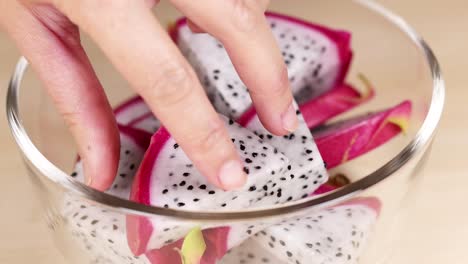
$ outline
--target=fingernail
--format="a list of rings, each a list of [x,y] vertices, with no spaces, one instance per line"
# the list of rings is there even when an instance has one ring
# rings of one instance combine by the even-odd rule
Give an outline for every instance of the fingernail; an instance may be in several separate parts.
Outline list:
[[[296,114],[296,110],[294,108],[293,104],[291,103],[287,110],[283,113],[281,117],[282,123],[283,128],[288,131],[290,132],[294,132],[297,129],[298,125],[298,119]]]
[[[241,187],[245,184],[246,178],[246,176],[243,170],[243,166],[240,161],[234,160],[233,160],[226,162],[221,168],[219,174],[219,180],[222,186],[227,190],[231,190],[236,189]]]

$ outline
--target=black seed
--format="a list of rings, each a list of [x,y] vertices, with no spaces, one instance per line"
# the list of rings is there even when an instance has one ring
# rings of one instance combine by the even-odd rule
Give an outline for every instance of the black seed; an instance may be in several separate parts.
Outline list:
[[[263,167],[259,166],[255,166],[254,168],[258,170],[259,170]]]
[[[288,257],[292,257],[292,253],[288,251],[286,253]]]
[[[226,86],[230,89],[231,89],[235,88],[230,84],[229,84]]]
[[[221,71],[217,69],[212,72],[215,74],[219,74],[220,72]]]
[[[181,202],[177,204],[179,208],[180,207],[186,206],[184,205],[186,204]]]
[[[179,184],[180,187],[181,185],[181,187],[186,185],[186,182],[185,181],[181,181]]]
[[[114,243],[114,241],[110,239],[108,239],[108,242],[112,244]]]
[[[303,198],[307,198],[308,196],[308,194],[305,194],[301,197]]]
[[[240,150],[244,151],[245,150],[245,146],[241,144],[240,146]]]
[[[313,161],[315,159],[313,158],[309,158],[308,161]]]
[[[176,142],[173,146],[174,149],[177,149],[179,146]]]
[[[97,224],[99,221],[98,220],[94,220],[90,223],[93,225]]]
[[[267,191],[268,190],[268,186],[266,185],[264,185],[263,188],[264,191]]]
[[[229,121],[230,126],[231,125],[235,123],[234,122],[231,118]],[[234,143],[234,138],[233,141]]]
[[[125,173],[121,173],[120,176],[120,177],[125,178],[127,175]]]
[[[307,148],[305,152],[308,154],[310,154],[314,151],[308,149]]]
[[[163,232],[166,232],[170,230],[170,228],[165,228],[164,227]]]
[[[232,95],[234,96],[232,97],[237,97],[238,95],[237,91],[236,93],[235,91]]]
[[[247,163],[252,163],[252,160],[248,158],[246,158],[245,161]]]
[[[245,231],[247,232],[247,234],[251,235],[252,234],[252,230],[248,229],[250,230]]]
[[[71,175],[71,177],[76,177],[77,176],[77,172],[73,172]]]
[[[275,248],[274,247],[273,243],[270,242],[268,243],[271,248]]]
[[[84,220],[85,220],[89,217],[86,215],[83,216],[79,219]]]
[[[261,153],[262,158],[263,157],[264,157],[268,156],[264,153]]]
[[[333,239],[331,237],[327,237],[327,239],[329,242],[333,242]]]
[[[304,185],[303,188],[303,189],[307,189],[308,187],[308,185]]]
[[[280,180],[282,181],[286,181],[286,178],[285,177],[281,177]]]
[[[118,226],[114,224],[113,226],[113,230],[117,230],[118,228]]]
[[[168,189],[164,189],[162,192],[162,194],[167,194],[169,190]]]
[[[211,195],[215,194],[215,192],[216,191],[212,190],[207,193]]]
[[[251,186],[249,189],[249,191],[253,192],[254,191],[257,189],[256,186]]]
[[[220,206],[225,207],[228,205],[225,203],[224,203]]]
[[[192,200],[195,202],[198,202],[199,200],[200,199],[196,198]]]
[[[190,185],[186,188],[189,190],[193,190],[194,188],[194,186]]]
[[[336,254],[336,257],[342,257],[344,255],[340,252]]]
[[[131,164],[129,168],[131,169],[129,170],[134,170],[135,168],[135,164]]]
[[[214,80],[218,80],[219,78],[216,74],[214,77]]]
[[[170,178],[171,177],[174,175],[171,171],[169,174]]]
[[[203,190],[204,190],[208,187],[207,186],[203,184],[198,187]]]
[[[274,137],[272,135],[268,134],[267,137],[268,139],[272,139]]]
[[[244,167],[243,169],[246,174],[249,174],[250,171],[249,170],[247,167]]]
[[[130,150],[126,150],[125,153],[127,155],[131,154],[130,153]]]

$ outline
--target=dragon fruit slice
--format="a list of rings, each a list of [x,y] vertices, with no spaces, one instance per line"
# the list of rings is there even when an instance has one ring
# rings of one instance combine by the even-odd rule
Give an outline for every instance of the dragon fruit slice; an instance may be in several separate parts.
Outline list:
[[[288,68],[288,72],[292,89],[299,103],[305,102],[310,98],[317,96],[331,89],[343,81],[351,60],[352,54],[350,47],[350,33],[334,30],[286,16],[267,12],[267,18],[271,25],[272,30],[283,53],[284,59]],[[214,38],[207,34],[193,34],[187,24],[185,19],[180,19],[170,31],[172,37],[197,73],[216,109],[221,113],[232,118],[236,119],[246,111],[252,104],[247,88],[240,79],[226,51],[221,43]]]
[[[75,246],[81,247],[81,250],[87,252],[93,263],[110,263],[143,264],[152,263],[144,256],[134,256],[129,247],[126,240],[126,218],[120,213],[105,209],[100,206],[70,196],[65,198],[65,205],[62,212],[62,216],[66,221],[66,229],[70,234]]]
[[[205,178],[196,170],[192,163],[165,129],[161,128],[153,137],[151,145],[138,172],[134,182],[131,199],[144,204],[172,208],[179,208],[190,210],[232,210],[277,204],[280,197],[297,196],[297,188],[292,184],[287,184],[292,180],[289,176],[290,163],[288,159],[275,148],[267,144],[252,133],[230,120],[225,120],[233,141],[246,165],[245,170],[249,176],[248,181],[243,189],[236,191],[222,191],[209,184]],[[140,254],[150,249],[156,249],[173,242],[185,235],[190,224],[184,225],[175,224],[170,221],[162,221],[158,219],[136,218],[129,218],[129,241],[135,254]],[[233,236],[230,240],[237,240]]]
[[[358,198],[331,208],[319,211],[306,216],[292,219],[268,228],[260,232],[239,247],[232,250],[220,263],[225,264],[261,264],[266,263],[291,264],[306,263],[329,264],[356,263],[364,248],[379,214],[380,210],[380,201],[370,196],[369,198]]]
[[[328,176],[324,167],[324,163],[320,155],[316,144],[299,110],[297,110],[297,114],[299,123],[298,128],[295,132],[282,137],[274,136],[266,130],[260,121],[252,107],[250,111],[246,112],[243,116],[241,116],[238,122],[243,126],[254,132],[258,137],[274,147],[290,159],[292,168],[289,177],[292,179],[295,186],[300,188],[295,196],[289,196],[286,201],[301,199],[296,195],[306,195],[316,190],[317,188],[328,180]]]
[[[119,125],[121,145],[119,166],[116,177],[110,189],[106,191],[107,193],[124,199],[128,199],[130,195],[131,186],[135,175],[140,164],[143,159],[144,154],[149,145],[150,141],[151,135],[142,131],[130,127]],[[70,175],[79,181],[84,182],[84,178],[83,165],[81,161],[78,161],[75,166],[74,172]]]
[[[347,161],[362,155],[378,147],[402,132],[406,130],[410,118],[412,105],[410,101],[405,101],[396,106],[380,112],[354,118],[323,127],[313,132],[318,148],[324,160],[329,168],[335,167]]]
[[[104,209],[100,206],[68,195],[64,201],[64,206],[61,214],[67,224],[68,230],[74,240],[76,245],[80,246],[87,251],[95,263],[129,263],[140,264],[150,263],[144,256],[140,257],[135,257],[132,253],[126,241],[126,217],[119,213]],[[148,146],[151,135],[129,127],[119,125],[121,144],[121,149],[118,173],[111,188],[105,192],[124,199],[129,199],[133,178]],[[71,176],[80,181],[84,181],[82,163],[78,161]]]

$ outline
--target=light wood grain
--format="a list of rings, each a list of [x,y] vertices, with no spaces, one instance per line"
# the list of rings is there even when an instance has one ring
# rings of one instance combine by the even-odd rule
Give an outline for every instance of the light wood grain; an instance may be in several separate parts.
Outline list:
[[[461,0],[447,0],[443,1],[429,0],[381,0],[381,2],[408,20],[425,38],[430,44],[441,62],[447,84],[447,99],[445,115],[426,170],[427,176],[422,184],[423,193],[418,197],[419,205],[411,227],[411,234],[405,244],[404,248],[392,263],[410,264],[414,263],[437,264],[442,263],[463,264],[467,260],[465,247],[468,243],[468,208],[466,204],[468,180],[468,162],[465,157],[468,146],[468,109],[466,102],[468,98],[468,25],[468,2]],[[0,105],[2,110],[0,117],[0,165],[1,171],[0,198],[0,263],[10,264],[23,263],[48,264],[65,263],[51,242],[45,228],[40,221],[40,208],[33,195],[18,153],[8,130],[2,101]],[[10,41],[0,33],[0,76],[1,90],[0,97],[4,97],[6,85],[18,55],[17,51]]]

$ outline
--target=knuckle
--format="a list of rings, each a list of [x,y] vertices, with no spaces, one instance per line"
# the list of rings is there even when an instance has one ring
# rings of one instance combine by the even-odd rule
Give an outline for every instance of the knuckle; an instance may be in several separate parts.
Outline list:
[[[131,0],[89,0],[71,1],[55,0],[59,2],[60,10],[65,13],[69,17],[76,23],[80,24],[81,27],[90,27],[95,26],[98,21],[113,19],[122,19],[122,16],[124,16],[131,6],[132,2]]]
[[[259,22],[259,19],[257,13],[250,3],[244,0],[233,0],[233,25],[235,26],[236,30],[245,33],[251,33],[255,31]]]
[[[172,62],[162,63],[152,78],[151,84],[149,88],[149,97],[163,107],[180,105],[185,99],[189,98],[193,90],[192,86],[194,82],[192,75],[188,67],[183,65],[183,63],[178,63],[171,61]]]
[[[225,128],[223,123],[219,121],[216,121],[209,130],[204,133],[200,133],[192,138],[192,142],[194,146],[194,149],[197,149],[201,156],[202,155],[221,149],[218,146],[224,142],[225,132]]]
[[[251,94],[260,96],[264,97],[266,96],[269,98],[282,98],[292,91],[290,89],[288,74],[286,67],[282,67],[278,74],[275,74],[276,78],[272,78],[264,82],[259,82],[263,84],[255,88],[249,90]]]

